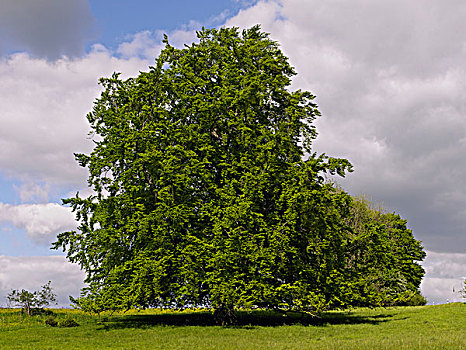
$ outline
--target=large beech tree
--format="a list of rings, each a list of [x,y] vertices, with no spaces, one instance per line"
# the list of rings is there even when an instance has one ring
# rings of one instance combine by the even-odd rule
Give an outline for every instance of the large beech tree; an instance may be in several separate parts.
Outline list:
[[[164,40],[165,47],[148,72],[141,72],[138,77],[122,80],[118,74],[100,80],[104,90],[88,116],[96,146],[90,155],[76,154],[77,162],[89,170],[89,185],[96,193],[86,198],[76,197],[63,200],[73,209],[80,224],[77,231],[61,233],[53,247],[65,249],[70,261],[79,263],[86,272],[88,286],[76,302],[86,310],[123,309],[134,307],[179,307],[206,306],[214,308],[221,317],[228,317],[234,308],[254,306],[313,312],[350,303],[349,291],[353,280],[348,278],[348,248],[351,243],[347,219],[351,212],[351,197],[324,181],[324,173],[343,175],[352,168],[348,160],[331,158],[313,153],[310,145],[316,134],[313,121],[319,114],[310,91],[289,91],[291,78],[295,73],[276,43],[256,26],[241,32],[236,28],[204,29],[198,33],[198,41],[179,50]]]

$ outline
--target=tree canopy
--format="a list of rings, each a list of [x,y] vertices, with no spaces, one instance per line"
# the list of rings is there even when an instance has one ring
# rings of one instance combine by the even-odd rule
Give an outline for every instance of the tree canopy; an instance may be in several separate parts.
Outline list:
[[[324,174],[341,175],[352,170],[349,161],[312,153],[311,145],[317,134],[312,121],[320,115],[311,92],[290,90],[291,79],[295,72],[277,44],[256,26],[241,32],[236,28],[204,29],[197,33],[198,41],[181,49],[171,46],[165,37],[164,48],[149,71],[123,81],[118,74],[100,80],[104,90],[87,117],[92,129],[95,145],[91,155],[76,154],[77,162],[89,170],[88,183],[95,193],[85,198],[77,196],[62,201],[72,207],[80,224],[78,230],[60,234],[53,247],[65,249],[70,261],[79,263],[86,272],[88,286],[76,302],[86,310],[124,309],[135,307],[176,307],[209,306],[220,312],[252,306],[314,312],[331,307],[351,304],[350,292],[356,291],[353,265],[349,261],[363,255],[367,262],[379,256],[358,252],[362,244],[379,244],[371,238],[381,229],[361,229],[361,238],[355,239],[349,220],[352,214],[353,200],[349,195],[324,180]]]

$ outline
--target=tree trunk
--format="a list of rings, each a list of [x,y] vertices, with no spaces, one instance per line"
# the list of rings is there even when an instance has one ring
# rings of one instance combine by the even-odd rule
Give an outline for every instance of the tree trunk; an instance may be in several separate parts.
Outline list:
[[[216,324],[224,326],[230,325],[235,323],[237,319],[234,310],[233,306],[229,306],[221,305],[219,307],[215,308],[213,315]]]
[[[27,316],[30,316],[31,314],[31,307],[29,303],[26,303],[25,308],[25,309]]]

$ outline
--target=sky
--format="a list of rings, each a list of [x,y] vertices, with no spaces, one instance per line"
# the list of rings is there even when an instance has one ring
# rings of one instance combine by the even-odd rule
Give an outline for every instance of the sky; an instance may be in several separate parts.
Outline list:
[[[5,297],[11,289],[26,288],[34,291],[51,279],[60,306],[69,306],[68,295],[78,296],[85,276],[79,267],[66,261],[63,252],[49,249],[58,233],[75,228],[75,221],[68,208],[61,206],[61,198],[87,193],[87,172],[76,164],[73,153],[88,153],[92,149],[86,117],[101,90],[97,83],[99,78],[117,71],[124,77],[135,76],[152,65],[161,48],[164,32],[175,47],[195,41],[195,31],[205,27],[236,26],[244,29],[258,24],[278,42],[297,72],[290,89],[308,90],[315,94],[322,116],[315,122],[319,135],[313,146],[316,152],[350,159],[355,171],[339,182],[345,190],[354,195],[364,194],[390,211],[400,213],[428,253],[423,265],[427,272],[420,289],[431,304],[462,300],[458,292],[466,275],[466,97],[466,33],[464,29],[466,3],[459,0],[328,0],[231,0],[165,1],[131,0],[2,0],[0,4],[0,305],[6,305]]]

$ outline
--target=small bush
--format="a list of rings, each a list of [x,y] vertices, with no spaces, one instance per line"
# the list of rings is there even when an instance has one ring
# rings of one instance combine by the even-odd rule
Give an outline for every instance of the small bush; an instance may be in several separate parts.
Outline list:
[[[59,326],[62,327],[76,327],[80,325],[73,319],[69,318],[68,318],[61,322],[60,322]]]
[[[421,306],[426,305],[427,301],[426,298],[419,293],[416,293],[411,299],[407,301],[407,306]]]
[[[425,297],[420,294],[419,292],[405,291],[405,292],[401,294],[397,300],[396,305],[399,306],[421,306],[426,305],[427,301]]]
[[[56,327],[58,324],[58,323],[55,319],[54,317],[50,317],[45,320],[45,324],[46,324],[52,327]]]

